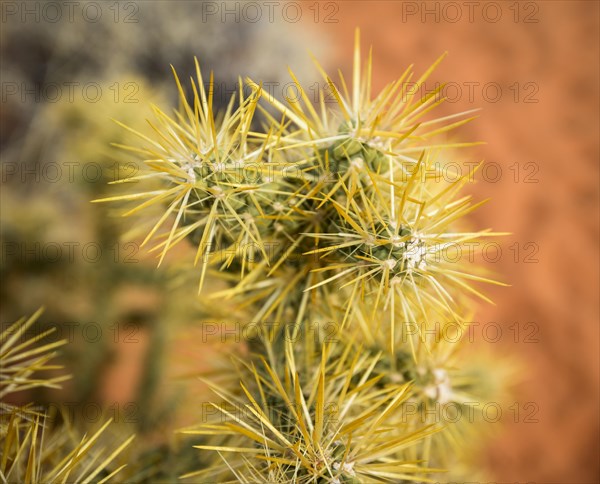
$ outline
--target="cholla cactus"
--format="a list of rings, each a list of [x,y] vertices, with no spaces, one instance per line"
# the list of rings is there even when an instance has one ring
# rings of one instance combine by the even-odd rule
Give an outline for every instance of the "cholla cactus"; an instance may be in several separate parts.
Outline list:
[[[410,479],[413,474],[422,474],[429,471],[416,465],[415,461],[402,459],[402,450],[435,431],[434,425],[415,430],[404,424],[398,424],[395,417],[412,393],[410,384],[390,385],[383,389],[377,387],[381,377],[374,376],[374,370],[382,355],[371,355],[367,352],[351,354],[351,345],[341,354],[333,356],[330,347],[325,346],[320,353],[321,358],[314,366],[298,362],[295,354],[300,352],[288,338],[283,363],[279,371],[265,360],[247,366],[241,386],[242,394],[236,395],[215,387],[215,393],[223,398],[222,403],[213,405],[218,411],[214,422],[210,421],[198,430],[189,430],[192,434],[229,436],[222,445],[202,445],[197,448],[239,453],[243,458],[220,465],[223,470],[230,469],[241,482],[310,482],[321,479],[337,482],[361,482],[384,478],[397,480]],[[216,466],[189,476],[214,477],[221,469]]]
[[[40,387],[60,388],[59,384],[70,376],[46,376],[44,372],[51,372],[62,368],[49,362],[56,356],[55,349],[64,345],[66,340],[37,344],[53,333],[52,329],[26,337],[41,313],[41,309],[27,319],[23,318],[11,325],[2,329],[0,336],[0,397],[2,401],[0,405],[0,478],[5,482],[47,483],[52,482],[108,482],[125,467],[125,464],[111,470],[111,465],[117,457],[133,440],[133,435],[115,447],[107,450],[99,445],[100,439],[112,420],[106,422],[90,436],[84,435],[80,440],[76,440],[70,422],[66,421],[63,428],[51,428],[50,415],[44,409],[36,407],[33,403],[20,407],[9,403],[8,397],[12,394]]]
[[[417,94],[441,58],[414,82],[411,68],[375,96],[371,91],[371,52],[363,69],[357,31],[351,91],[342,75],[337,85],[317,62],[325,83],[315,107],[291,70],[297,96],[282,101],[248,78],[223,115],[215,115],[212,76],[206,90],[199,66],[188,96],[176,75],[182,106],[171,116],[157,109],[153,138],[138,133],[144,145],[123,147],[142,156],[148,171],[125,181],[135,188],[129,193],[100,200],[136,202],[124,215],[141,214],[151,205],[167,207],[153,223],[144,243],[153,242],[160,261],[185,239],[195,243],[201,292],[209,268],[229,285],[211,296],[244,306],[261,337],[249,342],[251,361],[238,364],[240,386],[212,385],[215,394],[213,418],[188,431],[207,439],[197,448],[218,453],[213,463],[189,477],[232,479],[242,482],[318,482],[425,481],[439,466],[452,467],[454,450],[464,429],[427,410],[436,405],[463,404],[469,394],[477,394],[478,379],[469,378],[455,352],[457,343],[429,344],[421,331],[450,324],[464,325],[469,297],[473,295],[488,300],[474,283],[496,283],[468,265],[445,257],[445,250],[495,234],[488,230],[466,231],[459,220],[480,205],[457,193],[469,179],[468,174],[449,181],[439,179],[450,152],[476,143],[444,141],[442,136],[473,119],[470,112],[429,119],[430,112],[440,103],[440,88],[420,98]],[[262,113],[264,130],[254,131],[253,116]],[[145,187],[147,179],[159,180],[159,186]]]

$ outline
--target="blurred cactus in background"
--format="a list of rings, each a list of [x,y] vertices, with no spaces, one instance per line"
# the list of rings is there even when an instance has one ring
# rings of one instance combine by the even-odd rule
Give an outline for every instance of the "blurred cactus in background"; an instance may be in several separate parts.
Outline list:
[[[235,308],[236,314],[222,321],[241,321],[239,344],[221,346],[231,353],[232,362],[204,379],[215,395],[203,410],[201,421],[183,432],[197,437],[202,468],[184,475],[193,482],[426,482],[447,471],[446,477],[477,474],[466,470],[465,454],[477,440],[483,418],[453,418],[448,408],[465,413],[482,403],[501,400],[508,367],[467,352],[463,342],[445,339],[447,328],[467,329],[473,296],[489,302],[478,286],[482,283],[498,284],[467,261],[448,257],[448,250],[502,234],[484,230],[470,231],[463,218],[479,205],[459,193],[471,174],[449,180],[441,175],[455,150],[476,144],[449,140],[449,132],[472,120],[471,111],[435,119],[430,114],[442,100],[439,89],[421,96],[417,93],[440,60],[416,78],[411,68],[376,95],[371,92],[372,56],[363,59],[357,31],[351,84],[341,74],[336,84],[317,62],[324,83],[314,100],[291,70],[292,85],[281,101],[257,79],[246,78],[223,111],[217,110],[213,73],[206,82],[199,63],[190,87],[175,75],[180,97],[179,109],[170,114],[155,107],[150,134],[122,125],[140,141],[120,146],[140,162],[140,174],[115,181],[121,192],[95,201],[125,203],[136,237],[144,230],[144,242],[161,263],[182,244],[193,243],[194,261],[177,269],[197,277],[201,297]]]
[[[42,310],[38,311],[28,319],[23,318],[9,326],[3,327],[0,336],[0,358],[2,362],[0,370],[0,447],[2,454],[0,461],[0,478],[5,482],[45,483],[50,482],[106,482],[121,471],[126,465],[115,466],[114,462],[133,439],[133,435],[119,442],[107,437],[107,430],[112,420],[107,421],[90,436],[85,435],[78,441],[77,434],[67,416],[56,414],[57,406],[49,411],[31,402],[21,405],[12,404],[10,399],[37,388],[60,388],[60,383],[68,379],[68,375],[52,376],[61,367],[50,363],[56,355],[56,349],[64,345],[67,341],[46,342],[47,336],[56,331],[56,327],[43,332],[34,331],[36,322]],[[59,424],[60,416],[64,421]]]

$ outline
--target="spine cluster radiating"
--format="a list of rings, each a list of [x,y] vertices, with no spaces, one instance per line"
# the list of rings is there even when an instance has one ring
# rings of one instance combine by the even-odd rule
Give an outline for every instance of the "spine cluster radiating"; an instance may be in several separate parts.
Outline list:
[[[172,115],[155,108],[152,136],[135,132],[142,142],[121,147],[141,157],[145,172],[121,182],[132,188],[123,194],[100,200],[130,203],[125,215],[134,215],[149,228],[142,243],[157,253],[160,262],[184,240],[194,246],[200,294],[204,295],[213,276],[226,282],[209,294],[215,303],[242,306],[261,335],[247,342],[250,357],[236,362],[240,385],[211,385],[215,395],[209,419],[186,431],[203,439],[197,447],[214,458],[210,465],[187,477],[246,482],[378,482],[423,481],[453,465],[454,450],[473,425],[446,421],[441,407],[481,399],[477,374],[470,371],[458,352],[460,343],[426,338],[450,325],[467,326],[469,295],[488,300],[477,287],[481,282],[493,283],[469,263],[447,254],[496,233],[465,230],[464,217],[479,205],[459,192],[471,178],[471,171],[448,177],[447,165],[456,150],[476,144],[453,141],[454,130],[475,118],[470,111],[437,118],[431,114],[442,101],[443,85],[428,93],[421,89],[443,56],[418,78],[410,66],[399,78],[374,95],[372,87],[372,52],[363,60],[357,31],[351,84],[340,74],[337,83],[316,63],[324,84],[314,100],[290,70],[293,95],[277,97],[254,79],[242,80],[225,113],[214,113],[212,74],[206,86],[197,61],[197,78],[186,88],[175,75],[181,103]]]

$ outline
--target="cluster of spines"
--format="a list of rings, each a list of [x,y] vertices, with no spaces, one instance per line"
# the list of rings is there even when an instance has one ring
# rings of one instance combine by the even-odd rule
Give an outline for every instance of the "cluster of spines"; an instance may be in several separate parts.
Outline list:
[[[58,482],[104,483],[109,481],[123,470],[125,463],[115,468],[114,462],[119,455],[133,440],[132,436],[107,450],[100,442],[113,419],[108,420],[91,435],[83,435],[80,440],[74,437],[73,423],[63,414],[64,423],[62,427],[51,428],[56,415],[51,415],[47,409],[30,403],[24,406],[13,405],[3,401],[0,405],[0,478],[3,482],[23,482],[35,484],[39,483]],[[56,371],[63,367],[50,362],[57,356],[57,349],[65,344],[67,340],[47,341],[56,328],[40,331],[34,326],[42,311],[40,309],[29,318],[22,318],[11,325],[3,328],[0,334],[0,399],[5,400],[9,395],[37,388],[60,388],[60,383],[69,379],[69,375],[52,375]]]
[[[387,406],[384,419],[365,417],[391,399],[397,414],[406,400],[447,402],[453,398],[447,358],[436,358],[437,345],[428,345],[421,333],[408,330],[439,321],[464,324],[464,294],[486,298],[472,282],[494,282],[438,255],[447,247],[477,240],[494,232],[456,232],[457,221],[479,206],[458,195],[471,173],[446,184],[435,181],[435,172],[450,150],[475,144],[429,141],[473,119],[469,112],[425,121],[421,119],[442,102],[439,88],[418,99],[416,93],[442,58],[413,83],[412,67],[374,97],[371,93],[371,52],[362,73],[359,39],[357,32],[351,94],[341,73],[338,87],[317,63],[335,103],[327,105],[323,91],[315,108],[292,71],[291,76],[300,96],[283,103],[248,78],[249,96],[241,86],[223,117],[213,114],[212,75],[206,92],[197,62],[197,81],[192,80],[192,103],[175,74],[182,104],[172,117],[156,108],[155,138],[143,136],[145,148],[125,147],[142,155],[149,171],[126,182],[157,178],[165,182],[159,188],[108,198],[103,201],[140,201],[126,216],[156,204],[167,206],[143,242],[155,239],[161,262],[166,253],[185,238],[196,243],[202,290],[209,266],[217,268],[230,287],[211,296],[245,304],[251,321],[264,324],[264,339],[250,346],[257,364],[246,365],[238,391],[214,387],[221,400],[248,410],[242,417],[221,410],[219,423],[205,424],[198,432],[218,440],[200,447],[218,451],[226,468],[241,482],[252,482],[257,475],[277,476],[279,480],[350,482],[354,479],[427,479],[406,476],[406,466],[444,462],[443,456],[430,455],[428,443],[407,452],[404,444],[388,447],[374,437],[385,434],[387,441],[402,442],[403,436],[389,437],[391,427],[410,429],[411,442],[431,440],[431,428],[399,424]],[[309,321],[336,321],[338,342],[330,349],[321,341],[298,337]],[[340,391],[351,398],[325,443],[322,401],[336,398]],[[372,358],[366,368],[346,356],[358,348],[357,340],[371,342],[365,350]],[[258,109],[268,122],[265,131],[254,131],[253,116]],[[343,435],[343,458],[332,442]],[[293,321],[294,335],[281,321]],[[272,107],[271,111],[260,104],[262,98]],[[274,331],[266,323],[279,320]],[[285,402],[283,411],[273,403]],[[218,466],[202,473],[217,472]]]

